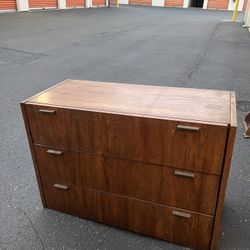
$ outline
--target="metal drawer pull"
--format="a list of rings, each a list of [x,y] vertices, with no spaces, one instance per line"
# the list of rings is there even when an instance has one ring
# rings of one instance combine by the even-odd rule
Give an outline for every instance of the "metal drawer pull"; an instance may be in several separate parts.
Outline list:
[[[46,151],[47,153],[57,155],[61,155],[63,152],[59,150],[52,150],[50,149]]]
[[[53,110],[51,110],[47,109],[49,110],[44,109],[40,109],[39,112],[47,114],[53,114],[57,111]]]
[[[177,125],[177,129],[181,130],[192,131],[198,131],[201,129],[198,127],[189,126],[183,125]]]
[[[175,175],[180,176],[191,178],[194,178],[195,176],[195,174],[193,173],[181,171],[177,171],[177,169],[174,173]]]
[[[190,218],[191,216],[191,214],[181,212],[177,211],[172,211],[172,215],[173,215],[185,218]]]
[[[54,184],[53,187],[56,188],[64,190],[66,190],[70,187],[69,186],[58,184]]]

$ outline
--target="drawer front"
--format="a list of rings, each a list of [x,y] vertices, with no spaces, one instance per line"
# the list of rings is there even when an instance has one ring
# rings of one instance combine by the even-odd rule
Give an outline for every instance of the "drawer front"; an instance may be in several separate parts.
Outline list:
[[[108,146],[108,136],[107,132],[109,128],[109,121],[104,116],[97,113],[80,111],[50,107],[46,107],[33,105],[25,105],[31,131],[33,143],[43,144],[51,146],[55,146],[68,149],[77,149],[85,151],[98,153],[101,152],[105,152]]]
[[[187,123],[161,120],[128,116],[115,115],[56,108],[26,105],[27,112],[33,140],[35,143],[64,148],[71,149],[81,150],[93,153],[100,153],[116,157],[146,162],[202,172],[220,175],[221,171],[227,132],[227,126],[221,126]]]
[[[219,126],[172,121],[161,120],[132,117],[124,117],[121,123],[119,121],[120,117],[115,117],[116,122],[111,123],[111,138],[116,138],[113,143],[110,151],[115,152],[118,157],[136,160],[184,169],[197,171],[205,173],[221,175],[222,166],[224,153],[227,134],[227,127],[223,126]]]
[[[70,186],[56,183],[52,183],[48,181],[44,181],[42,182],[43,186],[43,190],[47,207],[58,211],[71,214],[79,217],[82,212],[83,207],[82,202],[83,202],[81,189],[75,186]]]
[[[70,184],[87,187],[140,199],[181,208],[195,211],[207,214],[214,214],[219,183],[220,176],[203,174],[184,170],[132,161],[110,158],[94,155],[39,146],[35,146],[36,156],[41,177],[45,180],[51,181],[49,182],[69,185]]]
[[[134,199],[86,188],[82,188],[70,186],[67,190],[55,188],[49,184],[45,184],[44,187],[46,200],[48,208],[50,208],[68,213],[75,214],[81,217],[116,226],[134,231],[140,233],[152,236],[179,244],[200,249],[208,249],[211,236],[211,232],[213,221],[213,217],[165,206]],[[59,199],[62,199],[64,203],[58,202]]]

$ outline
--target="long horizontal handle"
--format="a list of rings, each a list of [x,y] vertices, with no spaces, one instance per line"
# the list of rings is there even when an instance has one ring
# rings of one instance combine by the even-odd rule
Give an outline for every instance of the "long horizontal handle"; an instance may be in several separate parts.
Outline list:
[[[40,114],[41,113],[50,114],[54,114],[57,112],[55,110],[47,109],[39,109]]]
[[[191,126],[181,125],[177,125],[177,129],[181,130],[190,131],[195,131],[193,132],[198,131],[201,129],[199,127]]]
[[[66,190],[70,187],[65,185],[59,184],[54,184],[53,187],[56,188],[64,190]]]
[[[50,149],[46,151],[47,153],[57,155],[61,155],[63,152],[59,150],[52,150]]]
[[[175,211],[172,211],[172,215],[174,215],[180,217],[187,218],[191,218],[191,214],[177,211],[173,210]]]
[[[195,173],[188,172],[182,171],[178,171],[177,169],[174,173],[175,175],[184,177],[193,178],[195,177]]]

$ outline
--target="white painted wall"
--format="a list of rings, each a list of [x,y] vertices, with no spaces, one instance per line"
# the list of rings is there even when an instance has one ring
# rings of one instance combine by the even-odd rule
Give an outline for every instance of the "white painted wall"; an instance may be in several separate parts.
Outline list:
[[[245,14],[243,18],[243,22],[246,23],[247,20],[249,15],[250,15],[250,1],[248,1],[247,4]]]
[[[192,0],[184,0],[183,3],[183,8],[189,8],[191,6],[192,2]]]
[[[66,9],[66,0],[58,0],[58,9]]]
[[[152,6],[164,7],[165,1],[166,0],[152,0]]]
[[[208,0],[204,0],[203,5],[203,9],[207,9],[208,5]]]
[[[245,28],[246,26],[249,30],[250,32],[250,2],[249,0],[246,8],[246,10],[245,15],[243,20],[245,24]]]
[[[229,10],[233,11],[235,7],[235,2],[237,2],[233,0],[229,0],[228,10]],[[239,0],[238,11],[242,11],[244,2],[244,0]]]
[[[247,27],[250,31],[250,11],[249,11],[245,21],[244,24],[245,22],[244,27]]]
[[[18,11],[29,11],[29,5],[28,0],[16,0],[17,10]]]
[[[129,0],[119,0],[119,4],[128,4],[129,2]]]
[[[85,7],[87,8],[91,8],[92,6],[92,0],[85,0]]]

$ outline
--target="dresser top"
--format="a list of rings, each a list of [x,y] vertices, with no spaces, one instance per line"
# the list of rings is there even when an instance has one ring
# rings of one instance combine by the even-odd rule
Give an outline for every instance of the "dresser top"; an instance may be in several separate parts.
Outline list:
[[[187,88],[178,88],[158,86],[111,83],[77,80],[66,80],[26,100],[26,102],[39,105],[53,106],[109,113],[146,117],[152,117],[162,119],[172,119],[215,124],[231,124],[231,126],[236,126],[235,93],[230,91],[210,90]]]

